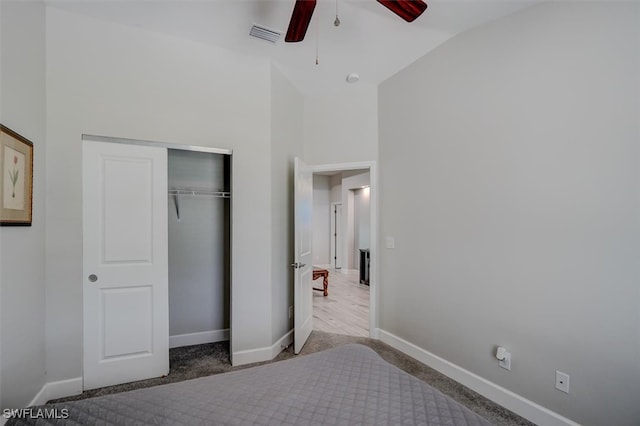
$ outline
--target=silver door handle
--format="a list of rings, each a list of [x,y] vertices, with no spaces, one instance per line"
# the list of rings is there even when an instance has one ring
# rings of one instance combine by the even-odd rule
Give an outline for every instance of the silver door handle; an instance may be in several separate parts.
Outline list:
[[[291,266],[296,269],[302,268],[303,267],[307,265],[303,263],[299,263],[295,262],[297,263],[292,263]]]
[[[88,276],[88,280],[93,283],[94,281],[95,283],[98,279],[97,275],[93,274],[92,274]]]

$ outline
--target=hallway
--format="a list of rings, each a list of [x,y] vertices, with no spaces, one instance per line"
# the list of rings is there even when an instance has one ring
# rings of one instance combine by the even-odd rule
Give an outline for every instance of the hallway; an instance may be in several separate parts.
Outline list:
[[[359,284],[359,270],[329,269],[329,295],[325,298],[322,293],[314,290],[313,301],[314,330],[345,335],[369,337],[369,286]],[[321,279],[312,282],[314,287],[318,288],[322,287]]]

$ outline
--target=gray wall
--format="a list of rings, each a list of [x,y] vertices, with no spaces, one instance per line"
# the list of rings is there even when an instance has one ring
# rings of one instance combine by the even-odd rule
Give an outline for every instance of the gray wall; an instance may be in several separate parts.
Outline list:
[[[381,210],[381,247],[386,236],[396,237],[396,249],[381,251],[380,327],[480,376],[585,425],[632,425],[640,420],[640,303],[638,266],[640,250],[640,63],[640,3],[545,3],[455,37],[381,85],[379,95]],[[497,343],[512,351],[512,371],[500,369],[493,355]],[[554,389],[555,369],[571,374],[569,396]]]
[[[359,270],[360,249],[370,249],[370,192],[369,188],[362,188],[354,191],[354,243],[356,266]]]
[[[326,265],[331,263],[330,254],[331,228],[330,230],[331,218],[331,203],[330,199],[331,191],[330,185],[332,177],[328,176],[315,174],[313,176],[313,231],[312,235],[313,253],[313,260],[315,265]]]
[[[45,100],[45,9],[43,4],[38,2],[17,2],[1,1],[0,6],[0,122],[33,142],[34,146],[34,172],[33,215],[31,227],[0,227],[0,333],[2,344],[0,352],[0,408],[16,408],[27,405],[44,385],[46,376],[45,353],[45,257],[44,249],[45,233],[45,145],[46,123]]]
[[[355,190],[359,190],[363,186],[370,185],[370,172],[361,170],[351,170],[342,172],[342,181],[341,185],[343,209],[342,228],[345,232],[345,237],[343,241],[343,267],[347,269],[359,269],[359,241],[357,241],[356,224]]]
[[[348,269],[359,269],[359,248],[369,248],[369,227],[370,215],[368,198],[361,197],[362,185],[369,185],[369,173],[361,170],[350,170],[338,173],[332,176],[314,174],[314,212],[313,216],[314,226],[313,238],[314,264],[332,264],[330,226],[332,213],[331,208],[331,202],[339,202],[343,204],[343,212],[342,223],[338,225],[344,230],[344,246],[342,250],[344,258],[342,262],[343,266]]]
[[[271,259],[271,272],[272,290],[271,294],[272,324],[271,336],[274,343],[293,328],[293,319],[288,317],[288,307],[293,305],[293,270],[289,266],[294,257],[293,250],[293,164],[295,155],[302,158],[303,98],[296,89],[276,67],[272,65],[271,70],[271,233],[272,245],[267,253],[256,253],[257,256],[264,256]],[[245,255],[244,261],[248,261]]]
[[[329,93],[324,96],[312,96],[304,98],[304,147],[305,161],[309,164],[331,164],[345,162],[376,161],[378,157],[378,133],[377,118],[378,96],[376,87],[361,83],[351,86],[342,91],[335,93]]]
[[[229,200],[224,198],[185,195],[178,197],[180,219],[177,215],[174,197],[170,195],[168,200],[169,216],[169,332],[171,336],[201,332],[229,329],[229,286],[228,263],[229,259],[228,222]],[[196,188],[213,191],[225,190],[224,155],[189,151],[169,150],[168,157],[168,180],[169,188]]]
[[[271,299],[271,263],[268,256],[252,256],[249,262],[246,253],[269,253],[272,247],[271,215],[270,64],[265,58],[250,58],[222,49],[64,12],[49,6],[47,10],[46,32],[47,50],[47,212],[47,362],[49,381],[80,377],[82,372],[82,262],[81,137],[82,133],[232,149],[233,196],[232,205],[233,234],[232,239],[232,353],[271,346],[271,307],[263,301]]]

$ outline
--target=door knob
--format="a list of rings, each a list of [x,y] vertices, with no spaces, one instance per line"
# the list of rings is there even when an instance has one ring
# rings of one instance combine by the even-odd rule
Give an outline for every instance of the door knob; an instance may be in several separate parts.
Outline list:
[[[93,283],[94,281],[95,283],[98,279],[97,275],[93,274],[92,274],[88,276],[88,280]]]

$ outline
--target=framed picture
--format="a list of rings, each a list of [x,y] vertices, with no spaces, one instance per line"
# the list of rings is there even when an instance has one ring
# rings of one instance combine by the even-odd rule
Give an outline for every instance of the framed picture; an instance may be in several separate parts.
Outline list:
[[[30,141],[4,126],[0,124],[0,226],[31,226],[32,220],[33,163],[33,145]]]

